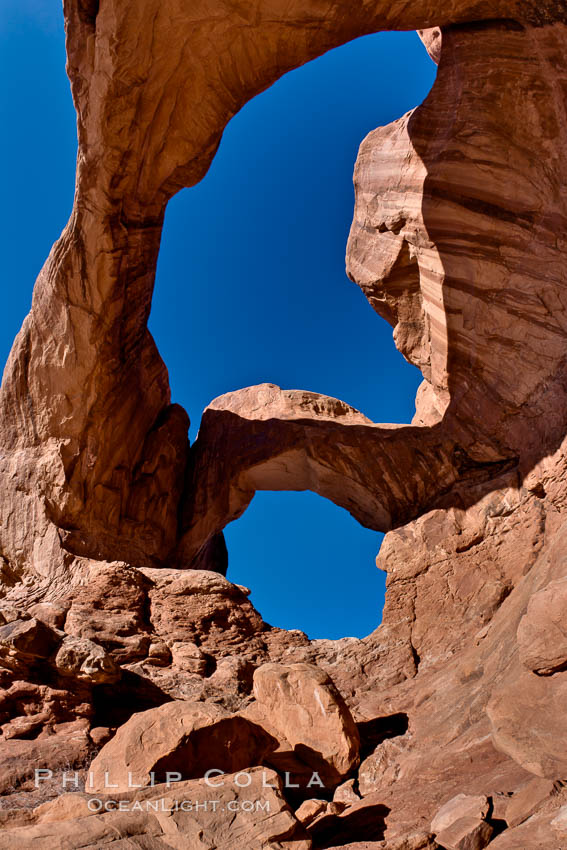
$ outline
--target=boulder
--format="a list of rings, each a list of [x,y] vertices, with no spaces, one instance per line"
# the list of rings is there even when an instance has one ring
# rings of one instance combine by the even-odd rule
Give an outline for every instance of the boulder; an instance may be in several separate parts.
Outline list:
[[[33,604],[29,610],[29,614],[54,629],[63,629],[68,608],[68,606],[61,605],[56,603],[45,602]]]
[[[116,793],[158,782],[166,781],[168,773],[178,779],[187,779],[204,776],[209,769],[229,773],[261,764],[266,752],[275,747],[277,742],[262,729],[240,716],[234,715],[217,705],[177,700],[133,715],[101,750],[90,766],[88,788],[94,792],[111,793],[110,788]]]
[[[120,669],[116,664],[110,654],[104,650],[101,646],[86,638],[66,636],[60,645],[54,657],[53,662],[59,674],[65,677],[71,677],[92,684],[111,684],[117,682],[121,675]]]
[[[207,669],[208,663],[208,659],[199,646],[192,642],[174,642],[170,647],[173,665],[191,673],[195,673],[200,675],[204,675]]]
[[[431,825],[431,832],[435,834],[440,833],[449,827],[458,820],[467,817],[475,818],[479,820],[483,820],[487,817],[490,807],[490,803],[487,797],[482,795],[476,796],[460,794],[451,799],[441,807],[433,819]]]
[[[154,665],[158,667],[168,667],[172,662],[172,653],[166,642],[161,640],[158,640],[150,644],[148,651],[148,656],[145,663]]]
[[[0,627],[0,659],[9,666],[36,662],[40,659],[46,659],[51,653],[54,647],[60,642],[62,635],[57,633],[43,622],[34,618],[27,619],[15,619]]]
[[[356,790],[356,779],[350,779],[336,787],[333,797],[333,802],[343,803],[349,805],[357,802],[361,799],[361,795]]]
[[[437,843],[445,850],[483,850],[489,843],[493,834],[493,828],[484,820],[478,818],[467,816],[453,822],[435,836]]]
[[[319,816],[326,811],[329,804],[326,800],[314,799],[313,798],[304,801],[295,812],[296,818],[305,826],[309,825]]]
[[[315,665],[303,663],[287,665],[268,663],[255,670],[253,688],[256,704],[245,711],[243,715],[254,718],[278,738],[280,745],[279,752],[283,755],[290,751],[311,770],[317,772],[325,787],[334,788],[358,765],[360,740],[356,725],[344,700],[327,674]],[[277,759],[272,753],[270,759],[275,767]]]
[[[0,626],[2,626],[17,620],[30,619],[30,615],[14,606],[9,604],[3,603],[0,607]]]
[[[526,668],[541,675],[550,675],[567,666],[567,626],[565,616],[567,608],[567,579],[561,579],[549,583],[546,587],[536,593],[530,598],[526,613],[522,618],[518,627],[517,636],[520,658]]]
[[[99,750],[112,738],[114,733],[110,728],[102,726],[97,726],[90,729],[89,735],[95,747]]]

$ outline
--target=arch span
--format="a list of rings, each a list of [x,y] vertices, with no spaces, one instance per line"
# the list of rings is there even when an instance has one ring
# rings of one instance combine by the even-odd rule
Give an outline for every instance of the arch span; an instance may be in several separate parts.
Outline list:
[[[179,542],[178,510],[200,498],[187,490],[184,469],[188,447],[186,413],[171,403],[167,372],[147,328],[165,205],[174,192],[199,180],[207,169],[228,119],[251,97],[287,71],[354,37],[381,29],[445,26],[439,78],[427,103],[411,116],[400,138],[410,165],[417,157],[426,167],[421,186],[405,185],[408,202],[421,192],[419,217],[411,204],[402,230],[373,228],[371,216],[364,225],[379,245],[400,236],[419,251],[421,290],[430,320],[434,405],[422,405],[421,446],[436,434],[465,451],[465,466],[512,462],[520,450],[519,479],[562,440],[564,429],[563,247],[555,236],[564,217],[562,180],[564,149],[564,106],[554,87],[565,38],[557,4],[518,3],[514,0],[360,4],[278,3],[187,5],[176,0],[114,0],[93,6],[80,0],[66,0],[68,66],[78,116],[79,148],[75,202],[70,221],[38,277],[31,310],[9,356],[0,394],[2,499],[0,503],[1,552],[15,577],[31,572],[48,584],[55,574],[65,575],[75,556],[118,558],[139,563],[162,564]],[[493,122],[495,96],[507,118],[505,143],[512,138],[519,159],[507,163],[499,125]],[[433,369],[442,326],[447,325],[446,381]],[[499,69],[484,79],[482,58],[488,49]],[[539,271],[543,262],[554,271],[541,287]],[[488,175],[471,187],[465,179],[471,173]],[[525,108],[528,91],[537,92],[537,100]],[[431,424],[437,410],[445,410],[442,421]],[[412,176],[408,166],[400,183]]]

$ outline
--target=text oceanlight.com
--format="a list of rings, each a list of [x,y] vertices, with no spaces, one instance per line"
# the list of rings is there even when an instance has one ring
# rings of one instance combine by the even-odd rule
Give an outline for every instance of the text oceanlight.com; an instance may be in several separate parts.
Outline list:
[[[119,800],[91,798],[86,801],[89,811],[96,813],[113,811],[146,813],[150,812],[171,813],[180,811],[189,812],[200,812],[204,811],[216,813],[222,811],[236,812],[240,811],[247,812],[270,812],[270,801],[262,800],[231,800],[227,801],[215,800],[175,800],[164,798],[149,800]]]

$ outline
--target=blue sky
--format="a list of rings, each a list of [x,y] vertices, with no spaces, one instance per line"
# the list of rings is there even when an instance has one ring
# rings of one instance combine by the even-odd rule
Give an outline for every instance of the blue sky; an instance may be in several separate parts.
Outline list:
[[[390,327],[373,312],[356,286],[345,277],[344,254],[353,208],[352,170],[360,141],[372,128],[391,121],[422,101],[433,82],[435,69],[414,33],[388,33],[362,38],[292,72],[247,105],[228,126],[215,161],[203,182],[172,199],[167,212],[150,326],[170,371],[173,398],[191,414],[193,440],[203,407],[220,393],[265,381],[340,397],[379,422],[409,422],[420,375],[395,351]],[[0,137],[5,201],[0,212],[4,306],[0,319],[0,356],[3,362],[30,303],[32,284],[51,246],[66,223],[72,204],[76,147],[75,118],[66,77],[62,17],[55,0],[2,0],[0,11],[0,119],[5,130]],[[300,628],[313,637],[364,636],[379,623],[384,594],[384,576],[373,565],[382,535],[362,529],[347,513],[311,493],[258,493],[246,514],[226,529],[230,561],[228,578],[252,587],[252,599],[269,623],[288,628]]]

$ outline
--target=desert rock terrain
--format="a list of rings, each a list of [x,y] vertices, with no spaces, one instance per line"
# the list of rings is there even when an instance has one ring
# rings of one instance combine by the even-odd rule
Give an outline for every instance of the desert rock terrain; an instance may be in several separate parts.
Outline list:
[[[79,146],[74,212],[36,281],[31,311],[14,343],[0,389],[0,848],[136,848],[349,850],[558,850],[567,844],[567,466],[567,7],[558,0],[427,0],[360,3],[282,0],[64,0],[69,75],[77,114]],[[355,206],[346,255],[347,273],[393,330],[397,348],[424,375],[411,424],[376,423],[338,399],[264,383],[219,397],[206,409],[197,441],[189,445],[187,413],[171,400],[167,371],[147,327],[166,203],[176,192],[203,179],[229,118],[282,74],[353,38],[383,29],[417,29],[439,68],[435,85],[423,105],[363,139],[354,169]],[[248,598],[251,591],[227,580],[223,528],[245,511],[256,490],[313,490],[345,508],[364,526],[386,533],[376,564],[388,574],[383,623],[365,639],[315,640],[266,625]],[[220,809],[183,809],[182,802],[215,798]],[[225,773],[212,789],[206,771],[217,768]],[[255,799],[269,807],[245,809]]]

